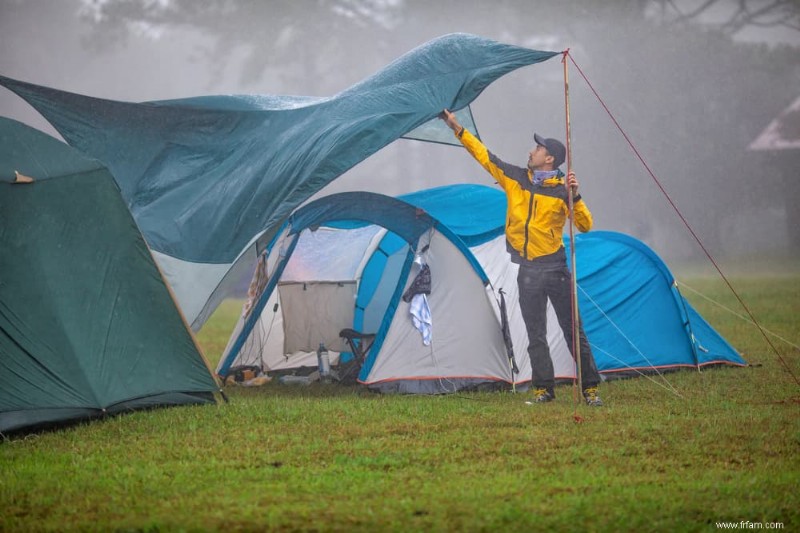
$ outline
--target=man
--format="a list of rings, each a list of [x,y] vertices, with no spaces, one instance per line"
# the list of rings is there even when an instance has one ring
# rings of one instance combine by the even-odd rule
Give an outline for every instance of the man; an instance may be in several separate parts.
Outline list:
[[[518,280],[520,305],[529,340],[528,351],[532,367],[532,381],[535,402],[548,402],[554,400],[554,370],[546,335],[546,309],[548,298],[552,303],[569,349],[573,350],[573,333],[571,307],[571,277],[566,264],[566,255],[562,240],[563,228],[569,216],[567,191],[563,173],[557,168],[565,161],[566,149],[560,141],[533,134],[536,145],[530,152],[526,169],[503,162],[493,154],[471,133],[461,126],[454,114],[445,109],[440,116],[453,131],[468,151],[496,180],[505,192],[508,200],[506,230],[507,248],[512,261],[519,265]],[[584,398],[589,406],[602,406],[597,389],[600,379],[587,339],[581,326],[580,331],[580,359]],[[574,173],[570,171],[566,181],[572,189],[575,224],[581,232],[590,231],[592,224],[591,213],[578,193],[578,182]]]

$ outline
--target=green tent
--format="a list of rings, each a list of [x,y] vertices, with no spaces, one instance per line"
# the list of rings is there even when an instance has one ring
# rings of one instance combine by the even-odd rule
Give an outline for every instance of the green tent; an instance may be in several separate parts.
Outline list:
[[[215,379],[177,307],[109,171],[98,161],[86,158],[64,143],[15,121],[0,117],[0,433],[160,406],[214,402]]]

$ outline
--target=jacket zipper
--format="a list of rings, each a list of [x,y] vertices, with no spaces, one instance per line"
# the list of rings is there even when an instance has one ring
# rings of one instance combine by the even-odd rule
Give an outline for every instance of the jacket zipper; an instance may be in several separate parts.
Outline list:
[[[525,225],[525,235],[523,251],[523,256],[525,260],[528,260],[527,248],[529,240],[529,226],[531,219],[535,216],[536,204],[534,200],[534,195],[532,191],[531,194],[529,204],[529,211],[527,219]]]

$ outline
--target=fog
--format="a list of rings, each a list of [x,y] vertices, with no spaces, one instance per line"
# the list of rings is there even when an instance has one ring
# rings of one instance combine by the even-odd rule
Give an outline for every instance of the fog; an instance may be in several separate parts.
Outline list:
[[[749,19],[736,9],[740,1],[595,0],[470,2],[406,0],[198,1],[174,0],[0,0],[0,75],[91,96],[128,101],[159,100],[209,94],[263,93],[330,96],[365,78],[400,55],[437,36],[462,31],[536,49],[561,51],[567,49],[639,153],[632,149],[573,63],[569,67],[573,165],[598,229],[621,231],[643,239],[672,265],[704,264],[704,255],[675,209],[724,268],[739,269],[744,263],[770,272],[795,266],[800,255],[800,150],[757,152],[747,147],[800,93],[800,5],[786,2],[763,18]],[[524,166],[534,133],[565,138],[564,79],[560,56],[505,76],[490,86],[472,105],[479,133],[487,146],[504,160]],[[493,183],[490,177],[460,148],[400,139],[333,182],[319,194],[359,189],[395,194],[456,182]],[[0,87],[0,113],[57,136],[49,124],[16,95]],[[750,13],[773,2],[750,0]]]

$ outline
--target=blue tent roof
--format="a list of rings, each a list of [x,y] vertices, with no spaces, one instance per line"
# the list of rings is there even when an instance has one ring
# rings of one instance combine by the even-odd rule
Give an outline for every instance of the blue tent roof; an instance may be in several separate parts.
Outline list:
[[[399,196],[395,199],[383,195],[366,193],[346,193],[328,196],[310,203],[297,211],[290,219],[292,226],[300,229],[317,224],[341,228],[354,228],[373,223],[391,229],[396,233],[402,233],[405,240],[411,242],[419,235],[420,230],[403,229],[408,224],[430,225],[436,222],[455,235],[468,246],[474,246],[492,239],[503,233],[506,203],[504,193],[497,188],[474,184],[454,184],[428,189]],[[410,209],[414,212],[410,218],[401,215]],[[353,210],[354,204],[358,205],[359,209]],[[421,219],[414,223],[414,217]],[[366,195],[365,199],[358,195]]]
[[[481,185],[461,184],[434,188],[401,196],[400,199],[423,209],[446,226],[469,246],[474,246],[492,239],[503,233],[506,213],[506,202],[505,195],[500,189]]]

